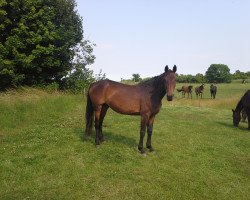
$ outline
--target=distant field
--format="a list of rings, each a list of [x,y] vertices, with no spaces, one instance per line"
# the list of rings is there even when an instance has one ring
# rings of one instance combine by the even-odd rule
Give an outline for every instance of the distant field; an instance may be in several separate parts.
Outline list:
[[[139,117],[121,115],[109,110],[104,122],[104,135],[106,139],[99,150],[94,147],[94,137],[83,137],[85,104],[84,96],[59,93],[49,94],[43,91],[34,89],[26,89],[0,94],[0,199],[132,199],[179,199],[244,200],[250,199],[250,131],[246,130],[248,123],[240,123],[238,128],[232,127],[232,109],[246,90],[250,88],[250,84],[243,85],[238,83],[218,84],[218,94],[215,100],[210,100],[209,84],[205,84],[204,99],[197,99],[193,93],[193,99],[183,99],[180,93],[176,92],[174,102],[167,102],[164,98],[162,108],[155,121],[152,144],[156,150],[153,154],[148,152],[146,157],[141,156],[137,150],[139,138]],[[176,88],[180,87],[184,84],[178,84]]]
[[[216,97],[217,98],[212,101],[211,102],[210,88],[210,84],[205,84],[204,92],[202,101],[198,98],[197,100],[194,90],[194,88],[200,85],[201,84],[182,84],[180,83],[176,85],[176,88],[180,88],[184,85],[193,85],[193,100],[187,99],[187,95],[186,93],[186,98],[182,98],[181,91],[179,94],[176,90],[175,95],[175,100],[172,104],[179,105],[188,105],[202,107],[225,109],[235,108],[235,107],[239,100],[242,95],[248,90],[250,90],[250,83],[244,84],[238,83],[236,82],[229,84],[216,84],[217,86],[217,93]]]

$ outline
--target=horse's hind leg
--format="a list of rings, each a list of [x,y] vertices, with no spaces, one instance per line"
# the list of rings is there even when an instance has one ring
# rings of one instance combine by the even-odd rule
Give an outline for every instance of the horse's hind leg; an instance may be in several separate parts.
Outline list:
[[[105,104],[102,106],[99,122],[99,141],[102,142],[104,141],[104,139],[102,131],[102,126],[104,118],[109,107],[107,104]]]
[[[102,107],[102,105],[99,105],[99,106],[95,108],[95,128],[96,132],[95,143],[97,147],[100,145],[99,135],[100,131],[100,118]]]
[[[153,130],[153,128],[154,116],[150,118],[148,122],[147,128],[147,132],[148,134],[146,146],[150,151],[151,152],[155,151],[154,150],[154,149],[151,144],[151,138]]]

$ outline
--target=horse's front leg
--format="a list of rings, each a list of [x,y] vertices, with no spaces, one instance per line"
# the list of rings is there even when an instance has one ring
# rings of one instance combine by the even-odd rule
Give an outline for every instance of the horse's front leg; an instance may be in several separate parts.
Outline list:
[[[156,116],[154,116],[150,118],[147,126],[147,132],[148,134],[146,146],[150,151],[151,152],[155,151],[154,150],[154,149],[151,144],[151,138],[153,130],[153,126],[154,118]]]
[[[146,116],[142,116],[141,119],[140,135],[139,145],[138,146],[138,150],[139,150],[141,154],[145,155],[146,153],[143,147],[143,141],[145,134],[146,130],[147,118]]]

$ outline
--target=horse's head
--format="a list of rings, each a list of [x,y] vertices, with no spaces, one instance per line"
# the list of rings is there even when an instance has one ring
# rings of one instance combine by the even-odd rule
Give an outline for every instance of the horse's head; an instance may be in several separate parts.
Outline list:
[[[167,96],[167,100],[170,101],[174,100],[173,99],[173,96],[176,84],[176,77],[175,73],[177,70],[176,64],[175,66],[174,64],[173,70],[170,70],[167,65],[165,68],[164,84],[165,86]]]
[[[241,119],[241,116],[239,111],[234,111],[236,110],[232,109],[233,113],[233,122],[234,126],[236,126],[237,127]]]

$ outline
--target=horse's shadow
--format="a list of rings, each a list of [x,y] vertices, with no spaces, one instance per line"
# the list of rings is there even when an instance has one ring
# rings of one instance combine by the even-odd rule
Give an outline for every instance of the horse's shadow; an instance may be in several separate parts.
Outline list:
[[[236,127],[232,124],[226,123],[227,122],[223,122],[217,121],[219,122],[215,122],[218,124],[229,128],[233,128],[241,130],[245,131],[243,130],[249,130],[244,127],[239,125],[240,126]]]
[[[124,145],[125,145],[131,148],[137,146],[137,143],[135,139],[122,135],[111,132],[105,132],[107,131],[103,132],[104,138],[105,141],[109,141],[117,143]],[[88,142],[92,142],[94,144],[95,139],[95,135],[94,130],[90,136],[85,135],[85,134],[83,130],[84,129],[76,128],[74,131],[77,136],[78,136],[81,141]]]
[[[133,138],[129,138],[131,137],[126,136],[111,132],[103,132],[104,135],[104,139],[108,141],[113,141],[113,142],[121,144],[127,146],[131,148],[137,146],[137,143],[135,139]]]

